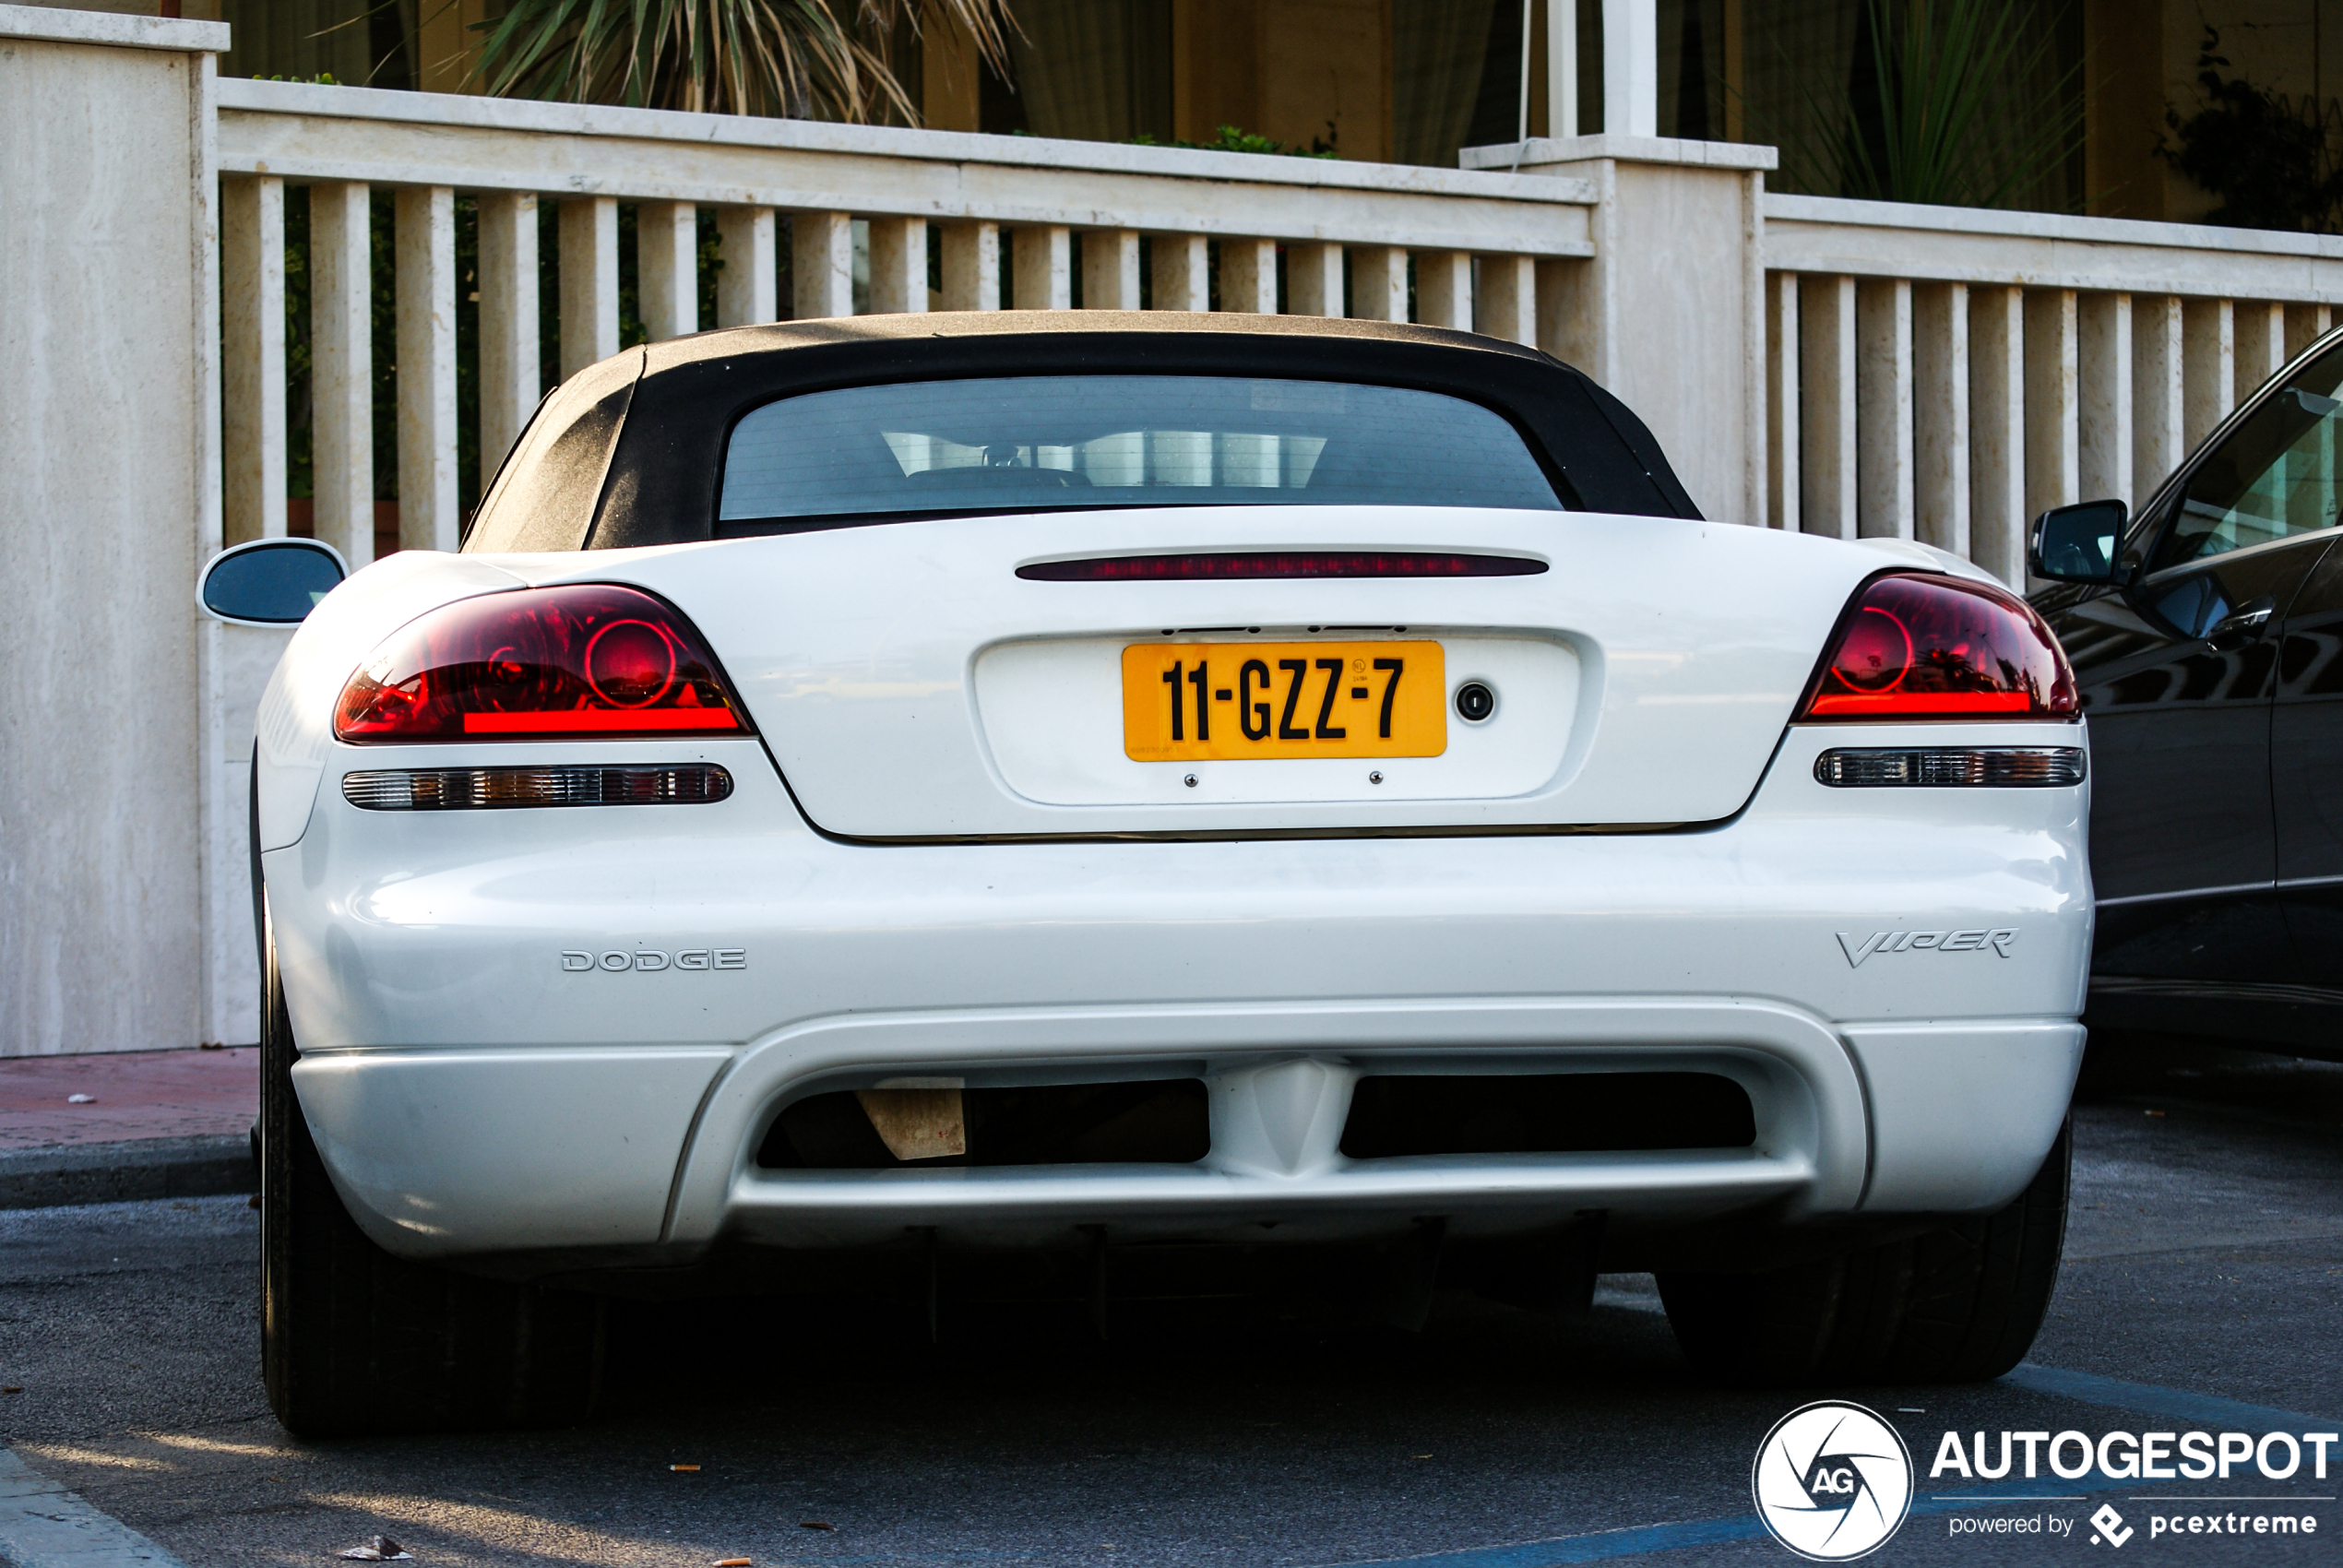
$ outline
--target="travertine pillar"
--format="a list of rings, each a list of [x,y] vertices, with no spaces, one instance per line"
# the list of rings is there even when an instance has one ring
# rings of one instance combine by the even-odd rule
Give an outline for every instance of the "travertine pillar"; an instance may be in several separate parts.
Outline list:
[[[778,319],[776,214],[771,208],[727,206],[718,209],[720,267],[717,274],[717,327],[725,327],[768,323]]]
[[[1220,307],[1224,312],[1253,314],[1277,314],[1276,244],[1271,241],[1230,239],[1220,242]]]
[[[1762,206],[1764,172],[1777,164],[1773,148],[1623,135],[1532,139],[1528,145],[1468,148],[1461,160],[1469,168],[1588,178],[1596,187],[1590,260],[1557,264],[1555,318],[1539,338],[1623,399],[1647,423],[1697,505],[1709,517],[1763,525],[1768,514],[1768,446],[1765,416],[1767,359]],[[1539,309],[1547,311],[1547,275],[1539,269]],[[1418,256],[1418,300],[1423,302],[1423,256]]]
[[[480,446],[483,485],[489,481],[533,414],[542,392],[539,275],[538,199],[533,193],[490,192],[478,196],[480,326]]]
[[[697,223],[696,205],[686,202],[643,202],[636,207],[636,236],[639,312],[647,337],[654,342],[697,332]]]
[[[618,351],[618,291],[617,201],[607,197],[580,197],[562,200],[558,214],[560,365],[564,378]]]
[[[459,546],[461,521],[457,451],[456,268],[453,189],[444,186],[401,188],[395,201],[395,266],[398,406],[398,540],[400,548],[453,552]]]
[[[257,1038],[253,934],[243,825],[253,731],[239,651],[256,647],[272,662],[285,637],[200,621],[191,594],[197,566],[221,545],[219,218],[212,125],[215,61],[230,32],[216,23],[7,6],[0,10],[0,347],[9,386],[0,396],[0,446],[9,457],[0,538],[0,1055],[171,1048]],[[247,208],[245,282],[265,269],[266,217]],[[244,498],[248,521],[283,478],[260,472]],[[268,351],[257,323],[246,323],[245,374]]]
[[[221,181],[221,222],[224,481],[223,541],[231,543],[286,534],[286,422],[284,192],[282,180],[260,175]]]
[[[870,220],[869,289],[870,310],[874,314],[920,313],[928,310],[927,267],[927,222],[922,218],[885,218]]]
[[[958,222],[941,226],[941,257],[943,308],[951,311],[993,310],[1000,309],[1000,239],[998,224],[988,222]]]
[[[1135,229],[1089,230],[1081,236],[1083,277],[1083,303],[1086,309],[1136,310],[1141,306],[1140,236]]]
[[[1017,229],[1013,232],[1012,285],[1014,307],[1022,310],[1064,310],[1071,308],[1071,231],[1064,225],[1032,225]]]

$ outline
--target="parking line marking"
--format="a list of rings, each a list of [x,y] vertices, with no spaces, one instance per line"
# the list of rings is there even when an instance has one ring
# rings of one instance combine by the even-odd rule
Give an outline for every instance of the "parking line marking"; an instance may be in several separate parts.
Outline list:
[[[186,1568],[176,1556],[96,1509],[76,1494],[30,1468],[10,1449],[0,1447],[0,1564],[7,1568]]]
[[[2194,1421],[2216,1429],[2270,1431],[2337,1430],[2336,1420],[2045,1366],[2024,1361],[2000,1381],[2005,1384],[2086,1403]]]
[[[1764,1538],[1764,1527],[1754,1512],[1735,1517],[1622,1527],[1612,1531],[1348,1564],[1344,1568],[1547,1568],[1686,1548]]]
[[[1766,1537],[1763,1526],[1754,1512],[1744,1515],[1714,1519],[1624,1527],[1610,1531],[1346,1564],[1342,1568],[1552,1568]],[[2030,1501],[2082,1501],[2089,1497],[2123,1491],[2134,1482],[2096,1470],[2077,1479],[2090,1491],[2050,1499],[2018,1490],[2031,1482],[2015,1481],[1958,1495],[1914,1495],[1909,1512],[1912,1516],[1942,1515],[1968,1508]]]

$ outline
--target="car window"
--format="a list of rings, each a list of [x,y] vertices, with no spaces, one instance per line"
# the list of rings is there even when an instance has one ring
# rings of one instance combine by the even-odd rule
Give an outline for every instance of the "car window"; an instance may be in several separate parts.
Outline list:
[[[2159,543],[2151,571],[2334,526],[2338,520],[2337,463],[2338,394],[2343,388],[2343,348],[2309,362],[2248,417],[2202,462],[2187,482],[2179,515]]]
[[[808,393],[763,406],[741,419],[728,444],[719,512],[720,527],[854,517],[1143,505],[1397,504],[1560,510],[1558,494],[1513,424],[1487,409],[1457,398],[1411,389],[1338,382],[1196,375],[1053,375],[907,383]]]

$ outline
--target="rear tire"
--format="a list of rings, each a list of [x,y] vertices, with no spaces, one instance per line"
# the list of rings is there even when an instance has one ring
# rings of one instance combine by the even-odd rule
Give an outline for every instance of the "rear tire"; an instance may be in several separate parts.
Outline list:
[[[294,1046],[271,932],[264,941],[261,1119],[262,1338],[264,1381],[272,1408],[287,1430],[304,1437],[556,1423],[586,1420],[596,1403],[601,1357],[601,1303],[593,1297],[479,1278],[398,1258],[376,1245],[354,1223],[335,1191],[295,1098],[291,1075]]]
[[[1672,1330],[1685,1353],[1704,1376],[1746,1387],[1826,1383],[1943,1383],[1981,1381],[2000,1376],[2017,1365],[2038,1332],[2055,1285],[2063,1243],[2071,1164],[2071,1124],[2064,1126],[2038,1173],[2015,1201],[1992,1215],[1943,1222],[1915,1236],[1758,1274],[1662,1273],[1657,1279]]]

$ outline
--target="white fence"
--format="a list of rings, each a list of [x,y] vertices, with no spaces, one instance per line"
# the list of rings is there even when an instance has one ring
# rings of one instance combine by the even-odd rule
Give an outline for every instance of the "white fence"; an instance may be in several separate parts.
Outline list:
[[[1139,309],[1144,265],[1153,309],[1206,310],[1216,278],[1219,309],[1408,319],[1411,280],[1416,319],[1535,341],[1540,266],[1590,256],[1588,182],[1220,153],[531,103],[255,81],[220,83],[226,386],[226,540],[284,532],[283,186],[309,184],[315,530],[359,563],[371,558],[374,511],[367,213],[373,188],[395,188],[399,533],[402,546],[453,549],[458,526],[456,469],[455,195],[478,196],[482,454],[492,467],[538,402],[540,386],[538,203],[558,201],[559,363],[565,375],[619,349],[619,206],[636,205],[640,319],[655,340],[712,327],[851,314],[929,309],[932,247],[937,252],[942,309],[1071,308],[1077,267],[1084,307]],[[699,321],[698,209],[714,207],[721,242],[715,321]],[[778,298],[776,246],[786,214],[792,298]]]
[[[1469,151],[1459,171],[537,104],[215,78],[223,26],[0,5],[0,346],[15,374],[0,410],[18,474],[0,522],[0,668],[44,672],[0,705],[0,1055],[249,1040],[256,1029],[243,807],[254,701],[283,635],[199,621],[187,590],[196,564],[222,544],[287,530],[286,188],[305,184],[314,527],[359,562],[373,555],[377,429],[395,441],[399,543],[447,549],[460,529],[458,363],[477,365],[482,464],[492,468],[539,400],[547,348],[564,374],[618,348],[621,206],[634,208],[639,317],[651,337],[779,317],[926,308],[986,306],[1207,308],[1413,318],[1538,343],[1590,372],[1643,414],[1709,517],[1841,535],[1909,534],[1968,554],[2016,584],[2024,518],[2045,505],[2105,493],[2141,496],[2255,381],[2327,326],[2343,294],[2343,240],[1768,196],[1769,148],[1601,136]],[[395,420],[376,421],[372,289],[395,299]],[[700,321],[699,219],[710,208],[722,242],[712,322]],[[389,278],[376,279],[370,211],[375,191],[394,193]],[[477,209],[477,275],[458,278],[458,196]],[[540,259],[557,262],[558,299],[539,299]],[[541,258],[538,208],[551,202],[553,258]]]
[[[538,204],[558,202],[558,362],[564,375],[619,347],[618,207],[636,205],[640,320],[650,338],[781,318],[941,308],[1122,308],[1206,310],[1217,272],[1219,309],[1423,321],[1540,344],[1609,380],[1647,416],[1712,516],[1828,534],[1917,536],[2021,584],[2023,522],[2044,506],[2093,495],[2140,497],[2249,389],[2326,327],[2343,294],[2343,240],[2158,224],[1764,195],[1765,149],[1600,137],[1469,151],[1461,171],[494,101],[268,82],[220,82],[226,541],[285,531],[282,192],[309,185],[315,530],[359,562],[372,558],[375,510],[367,216],[371,190],[396,190],[398,534],[403,547],[452,548],[460,523],[456,466],[455,196],[479,201],[480,451],[492,468],[541,396]],[[1756,359],[1734,388],[1698,366],[1669,376],[1687,325]],[[1693,208],[1658,239],[1636,218],[1721,173],[1747,214]],[[699,320],[698,212],[712,207],[722,241],[714,321]],[[1741,320],[1699,274],[1751,280]],[[1719,425],[1733,434],[1739,482],[1713,471]],[[777,243],[787,245],[791,298],[779,297]]]
[[[2241,399],[2329,327],[2343,292],[2343,240],[2168,224],[1934,208],[1771,195],[1766,199],[1768,522],[1838,536],[1910,536],[1970,557],[2013,584],[2023,582],[2023,524],[2041,508],[2101,496],[2140,502]]]

